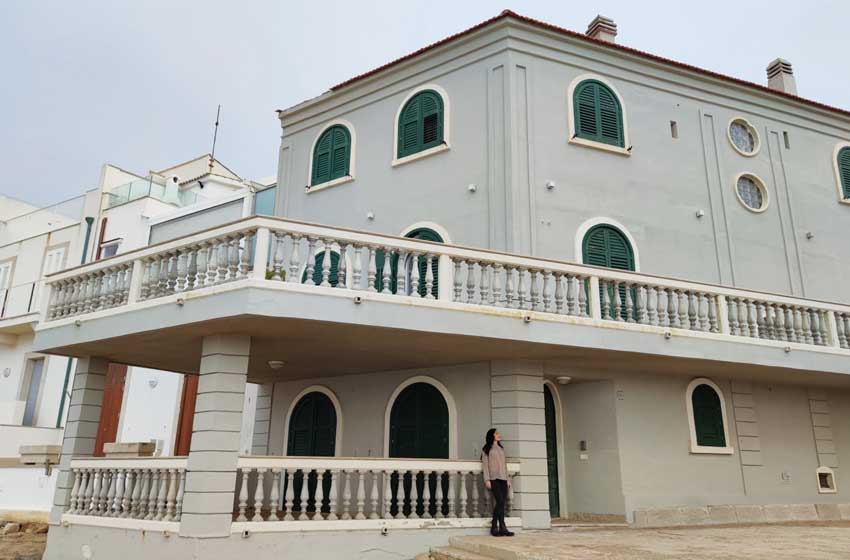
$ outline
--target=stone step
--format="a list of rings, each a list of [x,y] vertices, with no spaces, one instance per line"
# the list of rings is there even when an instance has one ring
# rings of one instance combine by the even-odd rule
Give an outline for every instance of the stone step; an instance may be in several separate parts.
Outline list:
[[[501,545],[502,538],[497,538],[486,536],[469,536],[465,537],[449,537],[450,547],[478,555],[489,560],[519,560],[526,557],[515,551],[502,546]]]
[[[484,556],[480,554],[466,550],[449,546],[450,547],[435,547],[431,548],[430,555],[433,560],[493,560],[493,558],[488,556]]]

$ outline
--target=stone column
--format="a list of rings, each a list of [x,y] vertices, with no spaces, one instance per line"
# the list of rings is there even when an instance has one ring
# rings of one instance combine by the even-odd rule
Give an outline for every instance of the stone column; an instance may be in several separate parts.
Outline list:
[[[513,479],[514,495],[512,515],[522,517],[523,528],[550,528],[550,522],[547,469],[543,367],[541,363],[526,361],[493,361],[491,365],[491,404],[493,425],[500,431],[509,461],[520,463],[520,474]]]
[[[250,349],[250,336],[215,335],[204,338],[199,373],[198,391],[188,463],[184,501],[180,532],[181,536],[201,538],[230,536],[245,389]]]
[[[268,455],[268,449],[272,402],[272,398],[274,383],[266,383],[258,386],[256,402],[256,410],[252,441],[252,455]]]
[[[96,436],[100,420],[106,374],[109,364],[108,360],[92,357],[82,357],[77,360],[77,365],[72,387],[71,397],[58,468],[58,473],[53,505],[49,517],[50,524],[58,524],[64,511],[68,506],[73,480],[70,470],[71,457],[89,457],[93,454]]]

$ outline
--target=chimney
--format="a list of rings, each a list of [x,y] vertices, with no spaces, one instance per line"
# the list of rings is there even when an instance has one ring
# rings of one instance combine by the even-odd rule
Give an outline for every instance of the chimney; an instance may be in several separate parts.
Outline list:
[[[772,89],[794,95],[797,95],[797,91],[795,79],[791,63],[778,57],[767,66],[768,87]]]
[[[617,24],[611,19],[601,15],[597,15],[588,26],[586,33],[589,37],[600,40],[614,43],[617,33]]]

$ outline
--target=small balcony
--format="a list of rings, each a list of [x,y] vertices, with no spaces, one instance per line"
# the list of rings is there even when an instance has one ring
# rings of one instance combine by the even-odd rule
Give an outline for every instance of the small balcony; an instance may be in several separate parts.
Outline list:
[[[200,337],[213,333],[238,333],[254,337],[248,380],[261,382],[274,378],[267,364],[279,358],[280,339],[287,339],[286,373],[292,378],[464,363],[498,358],[567,359],[579,364],[599,363],[600,358],[629,367],[637,356],[656,356],[662,369],[683,360],[699,360],[707,367],[733,363],[736,367],[785,368],[788,377],[814,371],[847,374],[850,351],[850,306],[639,273],[608,269],[266,217],[253,217],[49,276],[46,321],[37,328],[36,349],[60,354],[103,356],[113,361],[181,372],[194,372],[200,353]]]

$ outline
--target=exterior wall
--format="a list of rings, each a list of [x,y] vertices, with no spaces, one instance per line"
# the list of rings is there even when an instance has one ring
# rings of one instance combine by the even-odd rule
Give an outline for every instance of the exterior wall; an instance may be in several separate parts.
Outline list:
[[[236,200],[183,216],[182,215],[170,220],[152,224],[150,230],[149,243],[153,244],[163,242],[226,223],[243,217],[243,199],[239,198]]]
[[[118,253],[123,253],[148,245],[148,220],[153,216],[173,211],[175,206],[147,197],[107,209],[103,214],[107,219],[103,240],[107,241],[122,238]],[[100,226],[99,222],[97,235],[100,236]]]
[[[183,384],[183,375],[175,373],[136,367],[128,368],[117,437],[117,442],[141,442],[156,441],[158,454],[171,455],[173,451]]]
[[[485,433],[491,426],[490,403],[490,367],[487,363],[417,370],[397,371],[293,381],[280,381],[275,383],[271,419],[269,454],[274,455],[285,455],[287,438],[285,427],[294,398],[307,388],[316,385],[324,386],[335,394],[341,406],[342,424],[338,417],[338,430],[342,428],[341,449],[337,449],[337,455],[353,457],[385,457],[385,417],[390,398],[394,390],[407,379],[418,376],[428,376],[442,383],[453,397],[457,410],[457,459],[479,459]]]

